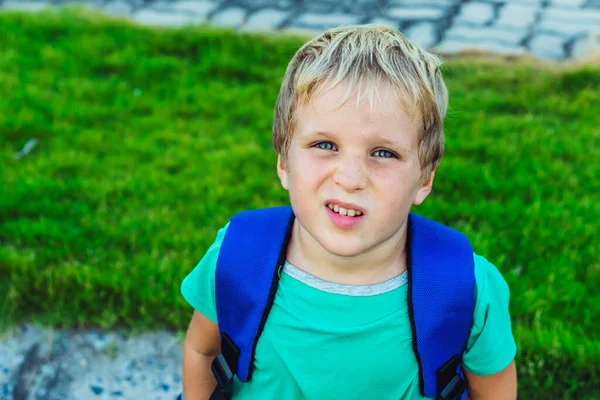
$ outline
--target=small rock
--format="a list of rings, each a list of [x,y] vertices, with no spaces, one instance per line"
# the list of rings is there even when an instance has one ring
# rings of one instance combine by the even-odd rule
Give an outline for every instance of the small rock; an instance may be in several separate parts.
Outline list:
[[[40,369],[40,373],[44,375],[52,375],[54,372],[55,370],[51,365],[43,364]]]
[[[24,157],[31,152],[38,142],[37,139],[30,139],[19,152],[15,154],[16,159],[20,159]]]
[[[101,387],[97,386],[90,386],[90,388],[95,395],[100,395],[105,390]]]

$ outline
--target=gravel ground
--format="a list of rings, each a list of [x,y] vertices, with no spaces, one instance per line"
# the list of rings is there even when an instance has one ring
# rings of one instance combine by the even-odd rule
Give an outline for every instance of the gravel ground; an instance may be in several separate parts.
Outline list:
[[[0,399],[30,400],[133,399],[155,400],[175,399],[181,388],[181,345],[173,333],[163,331],[128,337],[125,333],[104,332],[96,330],[83,332],[50,330],[27,325],[12,329],[0,338]]]

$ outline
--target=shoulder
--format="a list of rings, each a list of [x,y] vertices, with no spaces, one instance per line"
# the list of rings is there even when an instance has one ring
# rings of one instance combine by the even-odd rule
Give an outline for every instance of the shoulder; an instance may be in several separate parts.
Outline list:
[[[196,310],[208,318],[213,322],[217,322],[215,299],[215,275],[219,253],[230,223],[228,223],[218,231],[214,241],[196,266],[184,279],[181,285],[181,292],[185,300]]]
[[[491,292],[495,295],[500,295],[508,300],[509,292],[508,284],[496,266],[490,262],[484,257],[480,255],[474,254],[474,262],[476,285],[477,303],[481,303],[482,298],[488,297],[485,295]]]
[[[479,375],[491,375],[503,370],[514,358],[516,351],[516,346],[512,332],[509,305],[510,296],[508,284],[496,266],[480,255],[474,255],[476,286],[476,300],[473,318],[473,322],[466,350],[463,356],[463,364],[469,372]]]

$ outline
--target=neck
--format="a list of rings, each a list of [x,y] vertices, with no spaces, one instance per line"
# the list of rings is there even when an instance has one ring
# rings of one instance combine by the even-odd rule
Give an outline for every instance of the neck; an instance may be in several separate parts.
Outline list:
[[[360,254],[349,256],[338,255],[329,252],[306,231],[296,219],[292,229],[292,235],[287,253],[287,260],[292,264],[310,274],[326,281],[337,283],[353,285],[366,285],[379,283],[394,278],[406,270],[406,241],[407,233],[406,228],[407,224],[393,236],[376,246]]]

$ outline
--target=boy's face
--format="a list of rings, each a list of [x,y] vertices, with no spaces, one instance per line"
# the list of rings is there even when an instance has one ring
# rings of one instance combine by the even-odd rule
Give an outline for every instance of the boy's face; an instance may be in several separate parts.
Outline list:
[[[430,192],[434,173],[423,183],[417,149],[418,145],[418,123],[402,109],[392,90],[382,85],[378,86],[379,98],[372,107],[367,101],[357,105],[355,97],[350,98],[343,106],[335,108],[347,88],[344,83],[331,90],[316,93],[311,103],[297,109],[295,134],[291,141],[286,162],[278,158],[278,173],[283,187],[288,190],[301,234],[321,245],[328,253],[345,257],[365,254],[380,248],[390,248],[404,240],[407,216],[413,204],[419,205]]]

